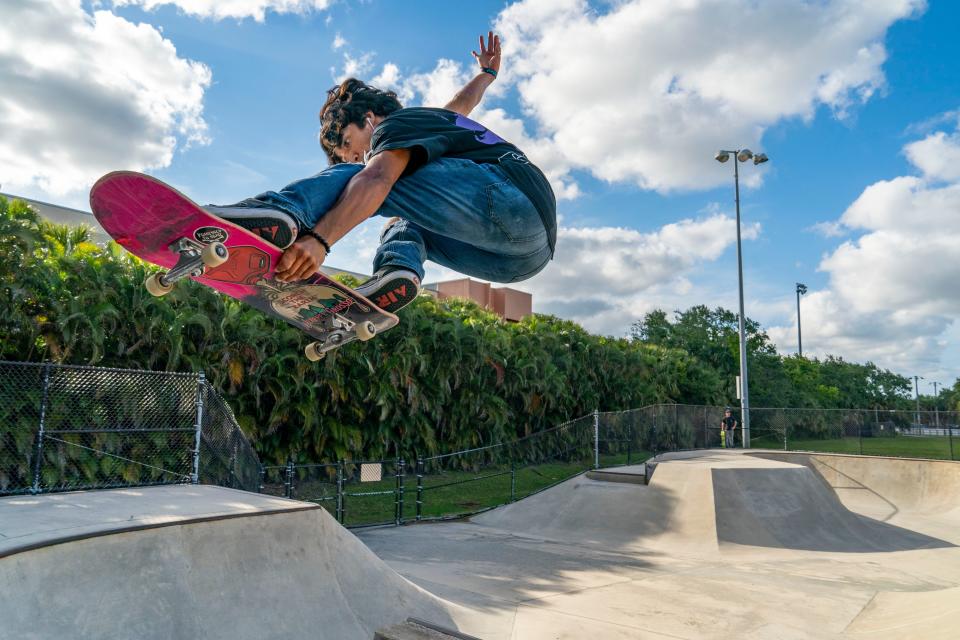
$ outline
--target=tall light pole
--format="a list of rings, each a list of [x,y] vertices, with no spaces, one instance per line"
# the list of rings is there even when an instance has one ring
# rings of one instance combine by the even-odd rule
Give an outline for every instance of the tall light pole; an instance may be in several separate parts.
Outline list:
[[[768,161],[768,157],[762,153],[754,154],[748,149],[741,150],[720,150],[715,155],[715,159],[721,163],[725,163],[732,155],[734,159],[735,197],[737,240],[738,279],[739,297],[739,340],[740,362],[740,385],[742,437],[743,448],[748,448],[750,444],[749,396],[748,385],[748,372],[745,327],[742,255],[741,236],[741,224],[739,186],[739,163],[748,161],[752,158],[755,166]]]
[[[798,339],[798,355],[802,358],[802,339],[801,326],[800,303],[800,296],[807,293],[807,285],[800,283],[796,283],[797,309]]]

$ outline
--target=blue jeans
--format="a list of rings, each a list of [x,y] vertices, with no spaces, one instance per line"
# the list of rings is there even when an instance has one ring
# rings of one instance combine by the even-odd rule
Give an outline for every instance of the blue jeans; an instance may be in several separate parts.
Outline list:
[[[401,219],[384,230],[373,264],[373,270],[402,268],[412,270],[423,280],[425,260],[430,260],[469,276],[502,283],[517,282],[531,277],[544,268],[551,258],[546,232],[537,211],[527,197],[510,182],[499,165],[454,158],[442,158],[425,165],[412,174],[397,181],[376,215]],[[240,206],[277,208],[293,216],[302,227],[313,228],[334,204],[351,178],[364,168],[362,164],[337,164],[314,176],[291,183],[278,192],[269,191],[242,202]]]

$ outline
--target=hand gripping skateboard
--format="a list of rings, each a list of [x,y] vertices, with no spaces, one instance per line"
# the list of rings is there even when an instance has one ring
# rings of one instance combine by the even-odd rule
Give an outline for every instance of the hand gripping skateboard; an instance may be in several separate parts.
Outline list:
[[[319,272],[300,282],[280,282],[274,279],[274,269],[284,251],[240,226],[210,214],[173,188],[154,178],[137,172],[119,171],[106,174],[93,186],[90,196],[92,211],[107,233],[128,251],[142,259],[168,269],[165,273],[154,273],[144,282],[151,295],[160,296],[172,291],[175,282],[188,277],[293,325],[315,339],[305,349],[306,358],[319,361],[328,352],[354,340],[365,341],[400,322],[395,315],[382,310],[353,290]]]

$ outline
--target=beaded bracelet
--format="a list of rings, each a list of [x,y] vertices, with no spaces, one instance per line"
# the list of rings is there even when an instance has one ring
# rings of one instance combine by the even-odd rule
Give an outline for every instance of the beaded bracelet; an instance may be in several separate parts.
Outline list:
[[[298,234],[298,237],[306,235],[315,239],[324,247],[327,254],[331,254],[331,248],[328,242],[320,235],[311,229],[301,229]]]
[[[487,73],[494,77],[495,79],[497,76],[497,71],[492,68],[488,67],[482,67],[481,70],[483,73]]]

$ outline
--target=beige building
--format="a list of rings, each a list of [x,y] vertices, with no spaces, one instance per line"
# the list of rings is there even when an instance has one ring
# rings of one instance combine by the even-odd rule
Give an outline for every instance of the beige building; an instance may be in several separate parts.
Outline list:
[[[532,294],[506,287],[494,287],[489,283],[476,281],[469,278],[454,280],[423,285],[425,290],[441,299],[453,297],[458,297],[470,299],[496,313],[508,321],[519,321],[532,313]]]
[[[506,287],[495,287],[488,283],[473,280],[468,278],[447,281],[424,284],[423,291],[440,299],[456,297],[469,299],[494,312],[509,321],[518,321],[532,313],[532,294]],[[323,264],[321,271],[326,275],[332,277],[342,274],[349,275],[362,282],[371,276]]]

